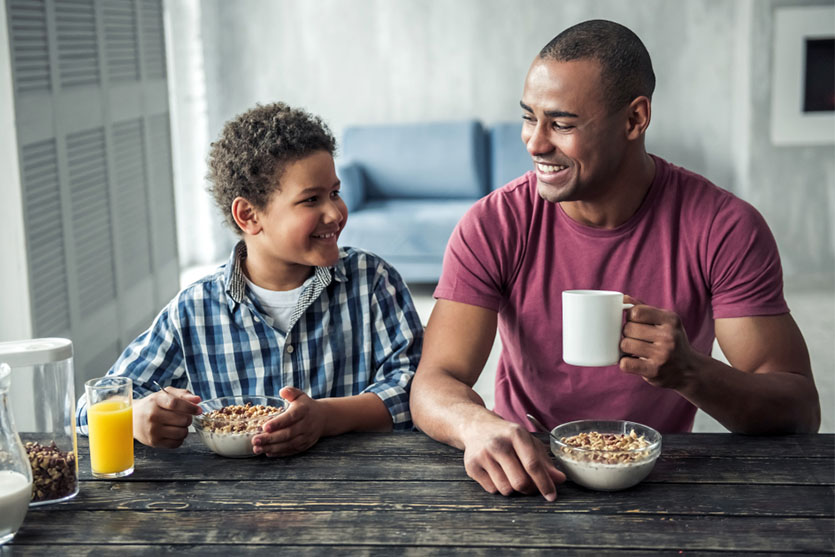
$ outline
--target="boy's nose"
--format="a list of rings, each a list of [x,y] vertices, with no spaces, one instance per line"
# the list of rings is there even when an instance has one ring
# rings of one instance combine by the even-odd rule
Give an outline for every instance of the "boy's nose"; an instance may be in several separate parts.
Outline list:
[[[344,219],[344,215],[340,205],[339,201],[333,201],[328,203],[324,214],[323,219],[326,222],[332,222],[339,223]]]

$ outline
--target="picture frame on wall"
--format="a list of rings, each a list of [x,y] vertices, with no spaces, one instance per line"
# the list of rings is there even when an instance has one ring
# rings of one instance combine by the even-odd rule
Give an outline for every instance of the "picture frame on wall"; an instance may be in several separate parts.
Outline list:
[[[771,120],[771,140],[774,145],[820,145],[835,144],[835,6],[782,7],[775,10],[774,25]]]

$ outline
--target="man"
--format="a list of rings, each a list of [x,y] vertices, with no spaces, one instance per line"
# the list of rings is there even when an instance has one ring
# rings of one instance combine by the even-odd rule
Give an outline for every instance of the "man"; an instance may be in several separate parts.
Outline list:
[[[463,449],[466,472],[490,493],[538,492],[551,501],[564,475],[554,467],[543,444],[529,434],[528,412],[550,427],[579,418],[632,419],[668,433],[690,431],[697,407],[703,409],[732,431],[750,433],[809,432],[819,428],[820,408],[805,343],[783,300],[781,267],[774,238],[757,210],[697,175],[647,153],[644,144],[655,80],[648,52],[635,34],[617,23],[596,20],[575,25],[554,38],[532,61],[522,95],[523,137],[536,169],[479,201],[460,222],[447,247],[443,274],[434,295],[438,300],[427,327],[423,355],[411,387],[413,422],[431,437]],[[616,366],[582,369],[562,362],[561,291],[569,289],[602,289],[623,291],[630,304],[620,346],[624,355]],[[472,388],[489,354],[498,324],[503,347],[497,371],[495,411],[488,411]],[[731,367],[709,357],[715,335]]]

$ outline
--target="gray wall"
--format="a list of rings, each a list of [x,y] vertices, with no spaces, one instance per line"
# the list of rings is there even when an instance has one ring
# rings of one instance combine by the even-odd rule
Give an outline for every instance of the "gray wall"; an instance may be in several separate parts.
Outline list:
[[[835,155],[832,147],[775,147],[769,142],[773,7],[787,4],[786,0],[630,0],[398,0],[317,0],[257,1],[204,0],[199,6],[206,85],[205,111],[209,139],[216,138],[225,120],[255,104],[281,100],[322,115],[337,134],[349,123],[394,122],[478,118],[487,123],[520,118],[518,106],[525,71],[538,50],[563,28],[589,18],[609,18],[631,27],[644,41],[653,58],[658,81],[648,139],[650,151],[697,172],[755,204],[765,216],[778,239],[787,273],[831,273],[835,267],[835,230],[829,224],[835,216]],[[225,257],[232,235],[226,232],[213,246],[215,259]],[[788,5],[833,4],[829,1],[808,0]],[[175,13],[171,22],[175,38],[178,22]]]
[[[751,146],[751,157],[746,161],[748,180],[740,188],[741,196],[756,206],[766,218],[779,243],[785,274],[792,275],[835,270],[835,152],[832,145],[811,147],[775,147],[770,140],[771,69],[773,65],[772,44],[773,7],[801,5],[833,5],[833,1],[813,2],[795,2],[783,0],[768,0],[754,2],[751,43],[754,56],[750,59],[753,84],[766,83],[767,87],[753,86],[750,99],[753,118],[747,123]]]

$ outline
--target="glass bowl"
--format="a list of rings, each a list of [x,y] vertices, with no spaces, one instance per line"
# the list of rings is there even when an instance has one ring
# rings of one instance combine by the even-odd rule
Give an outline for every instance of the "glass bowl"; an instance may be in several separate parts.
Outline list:
[[[242,458],[255,456],[252,444],[252,438],[262,432],[262,425],[286,410],[288,403],[282,398],[273,396],[251,395],[239,395],[214,398],[198,403],[204,413],[193,417],[192,424],[206,446],[217,454],[225,457]]]
[[[652,428],[639,423],[621,420],[580,420],[559,425],[551,431],[550,440],[551,450],[570,480],[589,489],[604,491],[616,491],[631,487],[642,481],[652,470],[661,451],[662,439],[661,434]],[[573,446],[580,441],[575,438],[575,443],[566,443],[566,440],[575,436],[585,436],[588,446]],[[645,446],[633,448],[629,446],[640,444]],[[595,433],[600,434],[603,438],[596,437]],[[591,443],[596,438],[596,444]]]

